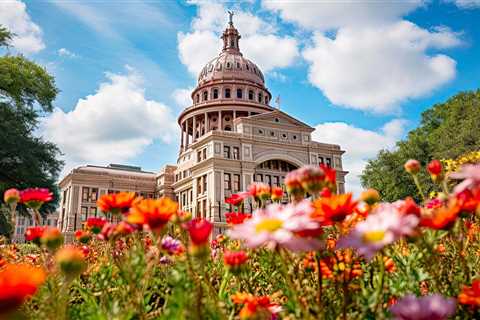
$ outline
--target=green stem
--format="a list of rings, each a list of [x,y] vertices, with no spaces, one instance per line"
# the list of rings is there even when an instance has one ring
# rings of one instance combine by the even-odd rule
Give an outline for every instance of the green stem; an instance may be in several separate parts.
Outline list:
[[[376,291],[376,303],[374,308],[374,312],[376,313],[378,309],[382,305],[383,301],[383,289],[384,283],[385,267],[383,259],[383,254],[381,251],[378,256],[378,262],[380,270],[379,277],[379,284]]]
[[[219,299],[223,299],[224,291],[229,279],[230,279],[230,273],[228,268],[227,268],[224,273],[221,285],[219,290],[218,297]]]
[[[418,192],[422,199],[423,203],[427,202],[422,188],[418,179],[418,177],[415,173],[414,175],[412,175],[416,186],[418,190]]]

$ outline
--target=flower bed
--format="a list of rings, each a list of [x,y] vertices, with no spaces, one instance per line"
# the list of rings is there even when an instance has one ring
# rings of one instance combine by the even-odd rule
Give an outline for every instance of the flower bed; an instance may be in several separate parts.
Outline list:
[[[445,174],[441,161],[432,161],[426,168],[439,191],[432,200],[426,197],[416,177],[422,165],[411,159],[404,165],[417,187],[422,203],[417,203],[411,198],[385,204],[376,190],[365,190],[357,200],[350,194],[336,194],[335,171],[325,166],[308,166],[289,173],[285,180],[290,203],[282,204],[283,190],[262,184],[252,184],[248,190],[225,200],[233,210],[225,216],[229,227],[227,232],[212,239],[213,224],[178,210],[178,204],[169,199],[143,199],[132,193],[109,194],[99,198],[98,205],[105,214],[119,216],[122,221],[114,225],[103,218],[89,218],[82,229],[75,232],[75,245],[63,245],[63,236],[56,228],[36,227],[27,230],[26,239],[35,245],[2,245],[0,265],[0,318],[61,319],[398,319],[480,319],[480,281],[478,277],[480,256],[480,165],[464,165],[459,172]],[[17,203],[21,202],[32,209],[37,220],[39,208],[53,197],[47,189],[28,189],[20,192],[11,188],[3,195],[14,219]],[[257,208],[252,214],[243,212],[243,204],[248,197],[253,199]]]

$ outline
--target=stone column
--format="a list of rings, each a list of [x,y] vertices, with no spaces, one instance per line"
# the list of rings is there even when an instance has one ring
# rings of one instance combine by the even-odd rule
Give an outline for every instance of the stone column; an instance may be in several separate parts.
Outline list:
[[[185,150],[184,149],[184,122],[182,122],[181,127],[181,151]]]
[[[192,141],[195,142],[196,140],[196,134],[197,130],[196,125],[196,117],[194,114],[193,119],[193,124],[192,137]]]
[[[219,121],[218,119],[219,126],[219,130],[223,131],[222,118],[222,112],[220,111],[218,111],[218,115]]]
[[[186,133],[185,131],[186,137],[185,148],[187,149],[189,145],[190,141],[189,136],[189,121],[187,120],[189,120],[188,118],[185,122],[186,128]]]
[[[208,133],[209,129],[208,119],[208,115],[207,111],[204,115],[205,123],[204,125],[205,129],[205,134]]]

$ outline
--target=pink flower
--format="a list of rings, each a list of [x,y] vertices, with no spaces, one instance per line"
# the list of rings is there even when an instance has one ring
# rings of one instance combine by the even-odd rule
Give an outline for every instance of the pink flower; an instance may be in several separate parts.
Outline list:
[[[239,206],[246,198],[250,196],[251,195],[247,192],[239,192],[241,193],[234,194],[229,197],[230,198],[225,199],[225,202],[234,206]]]
[[[442,295],[436,294],[420,297],[409,294],[400,299],[397,303],[390,307],[390,312],[392,313],[396,320],[444,320],[455,314],[456,304],[455,299],[451,298],[444,298]]]
[[[309,217],[313,210],[310,202],[306,200],[296,205],[292,204],[285,205],[275,204],[271,204],[265,209],[256,210],[253,214],[252,218],[245,221],[241,224],[233,226],[227,233],[233,239],[244,240],[247,247],[254,248],[265,246],[272,249],[279,245],[293,251],[303,251],[316,250],[321,247],[321,243],[318,239],[301,237],[296,234],[311,230],[316,230],[320,227],[318,223]]]
[[[413,234],[414,229],[418,224],[419,218],[412,214],[401,214],[395,204],[383,203],[377,208],[365,220],[358,223],[349,235],[339,240],[337,247],[341,248],[345,248],[349,247],[357,249],[358,253],[370,259],[380,250],[384,247],[398,240],[400,237]]]
[[[468,164],[470,165],[465,165],[461,168],[460,172],[453,173],[449,175],[450,178],[457,179],[463,179],[463,181],[454,188],[454,192],[457,194],[467,189],[472,189],[480,185],[480,164],[474,165]]]

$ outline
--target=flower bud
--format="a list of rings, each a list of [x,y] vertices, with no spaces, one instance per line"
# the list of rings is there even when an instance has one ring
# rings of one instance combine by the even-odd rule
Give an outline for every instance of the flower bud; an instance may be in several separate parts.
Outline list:
[[[420,171],[421,165],[419,161],[414,159],[409,159],[404,165],[405,170],[409,173],[413,175],[417,174]]]
[[[46,246],[49,250],[54,251],[58,249],[63,243],[64,239],[62,234],[58,228],[52,227],[54,228],[47,228],[43,233],[41,237],[41,243]]]
[[[379,192],[375,189],[371,189],[368,189],[362,192],[360,196],[360,200],[361,200],[368,204],[368,205],[372,205],[380,201],[380,196]]]
[[[443,171],[442,165],[440,161],[435,159],[436,160],[432,160],[427,166],[427,170],[429,173],[433,181],[436,182],[441,178],[442,174],[442,169]]]
[[[309,165],[310,166],[305,166],[299,169],[300,175],[300,182],[304,190],[311,194],[315,194],[321,191],[324,186],[325,178],[325,173],[323,169],[319,166]]]
[[[244,251],[239,251],[235,252],[233,251],[225,250],[223,257],[225,266],[231,271],[235,273],[241,272],[244,266],[248,259],[248,254]]]
[[[20,200],[20,191],[14,188],[13,188],[6,190],[4,193],[4,202],[8,204],[15,204],[19,202]]]
[[[82,250],[76,247],[72,246],[65,246],[58,251],[55,257],[55,259],[60,269],[67,278],[73,278],[81,274],[85,270],[86,266],[85,258],[84,254]]]
[[[75,232],[75,236],[76,240],[83,244],[87,244],[90,241],[92,237],[90,232],[82,230],[78,230]]]

